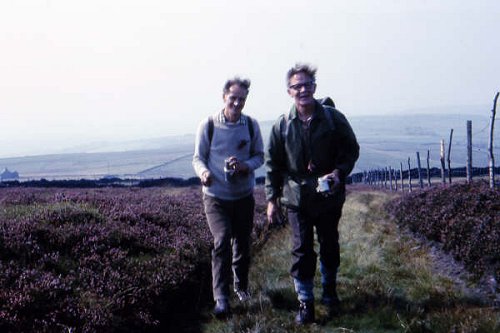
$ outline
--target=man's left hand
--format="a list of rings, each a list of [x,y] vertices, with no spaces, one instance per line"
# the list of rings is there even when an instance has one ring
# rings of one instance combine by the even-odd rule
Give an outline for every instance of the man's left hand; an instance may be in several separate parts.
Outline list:
[[[332,173],[325,175],[331,184],[332,193],[338,190],[341,186],[342,180],[341,182],[340,175],[340,171],[337,169],[335,169]]]
[[[238,174],[248,174],[250,170],[249,166],[244,162],[240,161],[235,157],[234,156],[230,158],[230,165],[233,170]]]

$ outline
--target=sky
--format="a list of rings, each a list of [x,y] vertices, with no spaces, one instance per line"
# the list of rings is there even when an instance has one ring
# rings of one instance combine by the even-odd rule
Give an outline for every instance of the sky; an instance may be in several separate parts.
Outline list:
[[[201,119],[222,109],[222,87],[226,79],[236,75],[251,79],[252,85],[244,112],[260,120],[273,120],[288,110],[292,101],[286,92],[285,73],[298,61],[318,67],[316,97],[331,96],[339,109],[349,117],[393,113],[414,113],[421,109],[453,110],[454,106],[469,106],[473,109],[483,108],[486,114],[490,113],[495,93],[500,90],[500,1],[494,0],[354,0],[348,1],[326,0],[251,0],[189,0],[175,1],[153,0],[1,0],[0,10],[0,157],[46,154],[90,142],[133,140],[194,133]]]

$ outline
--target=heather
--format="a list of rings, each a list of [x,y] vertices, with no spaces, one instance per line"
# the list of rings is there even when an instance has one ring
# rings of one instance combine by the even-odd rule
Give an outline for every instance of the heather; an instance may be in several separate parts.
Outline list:
[[[162,187],[148,188],[51,189],[33,188],[5,188],[0,191],[0,332],[61,332],[66,331],[89,332],[151,332],[171,329],[179,323],[173,318],[176,313],[195,312],[209,300],[211,236],[205,221],[199,188],[177,189]],[[254,234],[255,244],[259,243],[263,217],[258,217]],[[259,205],[258,209],[262,214],[263,208]]]
[[[497,299],[485,297],[455,274],[449,275],[444,263],[437,261],[433,244],[405,231],[384,209],[390,201],[393,215],[404,210],[423,222],[428,214],[438,214],[437,207],[451,206],[482,221],[488,215],[498,224],[498,196],[484,188],[482,184],[458,185],[439,187],[402,196],[386,191],[376,191],[357,186],[351,187],[340,224],[341,248],[341,265],[338,277],[338,291],[342,302],[340,316],[328,320],[325,307],[317,302],[316,312],[317,322],[307,327],[297,327],[293,323],[297,302],[290,276],[290,231],[287,225],[269,233],[264,224],[265,208],[262,187],[256,189],[257,211],[253,236],[255,253],[250,278],[251,301],[242,305],[232,296],[233,317],[224,321],[214,320],[211,314],[210,261],[211,238],[205,222],[199,187],[177,188],[166,187],[73,189],[49,188],[0,188],[0,332],[392,332],[500,332]],[[319,272],[315,280],[315,295],[321,295]],[[492,270],[497,247],[485,269]],[[485,230],[481,235],[494,235],[498,227]],[[409,205],[427,197],[424,207]],[[482,198],[477,207],[469,202],[472,198]],[[438,200],[441,191],[454,191],[449,195]],[[460,197],[461,202],[449,204]]]
[[[439,242],[444,250],[450,253],[457,259],[463,262],[466,268],[478,278],[485,275],[496,277],[500,277],[500,191],[489,188],[487,183],[483,181],[477,181],[470,184],[464,183],[458,183],[451,186],[437,186],[426,190],[414,192],[410,195],[405,195],[392,202],[389,208],[398,222],[409,227],[413,231],[424,236],[429,240]]]

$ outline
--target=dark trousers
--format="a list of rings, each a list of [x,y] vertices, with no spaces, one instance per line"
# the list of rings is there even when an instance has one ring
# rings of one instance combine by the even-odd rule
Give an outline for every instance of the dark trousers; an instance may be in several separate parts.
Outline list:
[[[291,275],[296,280],[308,283],[315,277],[317,255],[314,249],[314,227],[316,228],[316,232],[319,245],[319,252],[323,286],[331,285],[336,283],[336,275],[340,260],[340,255],[338,225],[342,212],[342,208],[345,201],[345,192],[343,191],[334,196],[325,198],[317,194],[298,208],[288,208],[288,217],[292,232],[292,258]]]
[[[221,299],[227,299],[229,296],[229,289],[232,277],[231,272],[232,267],[233,276],[234,290],[248,290],[248,277],[250,261],[250,245],[255,203],[253,195],[237,200],[232,201],[224,200],[204,195],[204,206],[209,228],[214,239],[214,247],[212,251],[212,283],[214,300]]]

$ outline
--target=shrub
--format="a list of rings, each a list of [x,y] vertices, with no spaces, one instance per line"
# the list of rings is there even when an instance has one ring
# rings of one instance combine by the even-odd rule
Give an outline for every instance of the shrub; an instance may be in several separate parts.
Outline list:
[[[480,181],[470,184],[456,184],[446,187],[436,187],[426,190],[414,192],[410,195],[401,197],[390,203],[389,209],[399,222],[409,227],[412,231],[422,234],[431,240],[441,242],[445,250],[450,252],[457,259],[463,261],[467,269],[477,277],[487,274],[493,274],[500,277],[500,192],[489,188],[487,182]]]
[[[64,189],[33,189],[13,188],[0,191],[0,321],[0,331],[16,332],[37,331],[58,331],[73,329],[84,332],[143,331],[151,330],[170,318],[163,317],[166,309],[185,303],[179,301],[179,289],[186,291],[181,295],[185,301],[200,297],[200,272],[208,272],[211,237],[205,223],[199,191],[190,190],[170,196],[165,188],[110,188],[86,190]]]

